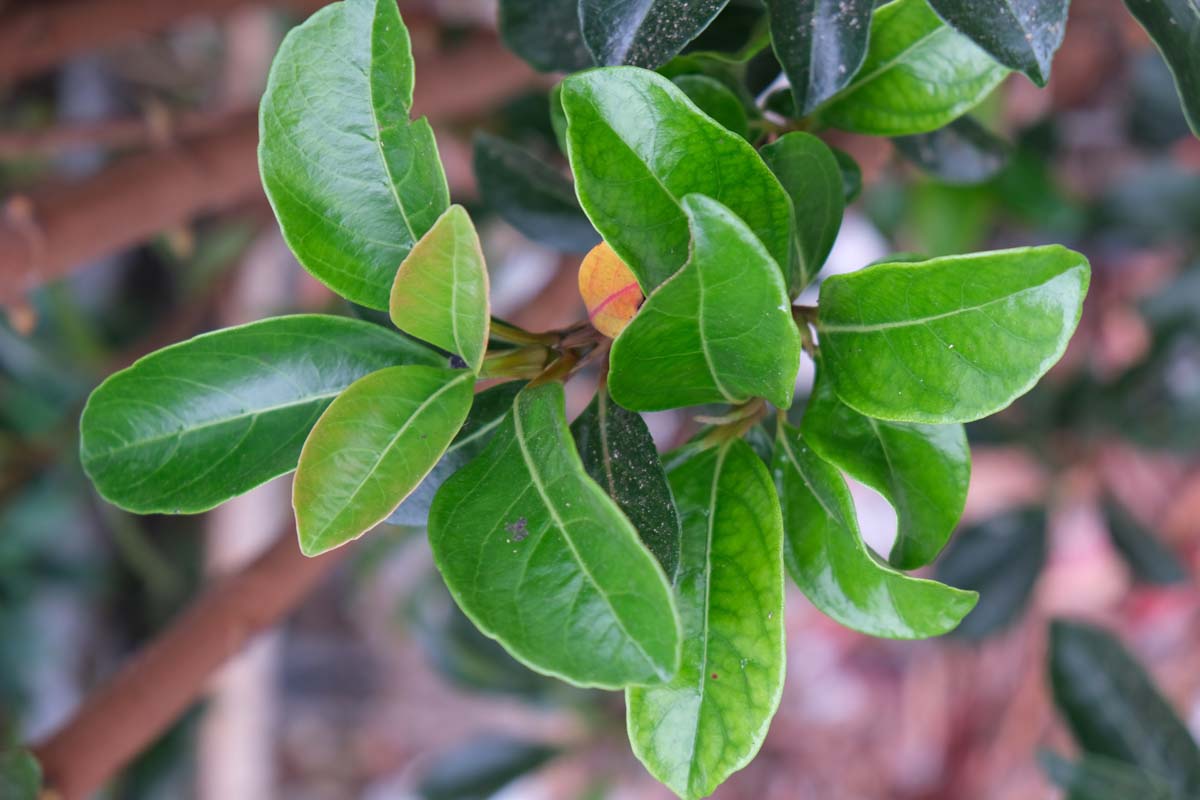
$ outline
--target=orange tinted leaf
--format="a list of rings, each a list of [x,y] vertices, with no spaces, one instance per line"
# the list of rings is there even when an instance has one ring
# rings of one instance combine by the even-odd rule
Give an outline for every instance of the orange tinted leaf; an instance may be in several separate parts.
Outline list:
[[[588,311],[589,319],[594,327],[608,337],[615,338],[635,315],[640,307],[644,297],[635,277],[628,267],[606,243],[601,242],[585,256],[579,271],[579,289]]]

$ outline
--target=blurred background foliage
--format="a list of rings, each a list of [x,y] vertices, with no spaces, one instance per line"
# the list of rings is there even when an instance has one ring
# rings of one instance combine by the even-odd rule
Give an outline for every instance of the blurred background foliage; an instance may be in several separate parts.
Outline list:
[[[1164,61],[1117,0],[1077,0],[1046,91],[1013,76],[972,116],[933,134],[893,141],[821,132],[842,153],[852,205],[827,270],[844,272],[896,251],[931,255],[1059,241],[1088,255],[1095,273],[1083,321],[1066,358],[1036,390],[999,416],[968,427],[976,462],[965,523],[933,571],[940,580],[982,592],[980,605],[952,637],[915,644],[872,640],[837,627],[793,591],[789,600],[789,675],[783,705],[761,756],[717,794],[722,798],[1046,798],[1058,796],[1047,773],[1073,797],[1107,797],[1082,788],[1097,769],[1108,789],[1131,777],[1109,763],[1062,761],[1084,722],[1058,720],[1047,675],[1049,619],[1087,617],[1115,633],[1146,666],[1185,725],[1200,727],[1200,598],[1195,584],[1200,534],[1200,141],[1190,136]],[[152,349],[209,329],[277,312],[313,310],[353,313],[295,266],[258,191],[159,230],[148,242],[109,253],[10,304],[0,332],[0,735],[10,745],[36,739],[62,723],[85,695],[170,621],[204,582],[248,558],[285,525],[287,480],[241,499],[233,511],[197,517],[134,517],[100,502],[79,470],[76,427],[84,398],[106,375]],[[627,753],[619,695],[576,690],[529,672],[469,625],[440,583],[419,530],[377,531],[288,623],[228,668],[209,697],[110,787],[109,797],[466,798],[654,798],[666,796]],[[28,74],[0,78],[0,193],[4,224],[37,240],[35,206],[44,193],[100,177],[113,163],[218,130],[254,106],[281,34],[319,2],[204,3],[150,35],[106,41]],[[569,323],[581,316],[573,270],[596,236],[575,205],[557,137],[552,78],[532,72],[498,45],[494,6],[484,0],[401,2],[415,38],[419,113],[423,85],[455,199],[466,204],[484,234],[498,312],[536,329]],[[769,51],[733,63],[707,53],[742,48],[762,29],[760,5],[733,2],[705,34],[663,70],[723,122],[757,141],[787,119],[790,97],[774,89],[780,68]],[[896,522],[885,502],[856,486],[864,532],[882,553]],[[682,415],[657,414],[650,425],[664,448],[687,437],[696,423]],[[37,2],[0,0],[0,37]],[[1073,647],[1107,647],[1075,629],[1059,629]],[[1115,672],[1137,669],[1114,655]]]

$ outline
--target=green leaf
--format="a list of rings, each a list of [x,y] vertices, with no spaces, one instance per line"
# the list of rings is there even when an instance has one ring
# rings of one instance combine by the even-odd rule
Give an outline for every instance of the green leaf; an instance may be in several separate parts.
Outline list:
[[[964,509],[970,476],[970,455],[965,431],[961,425],[933,425],[878,420],[862,415],[839,400],[822,364],[802,422],[805,439],[820,456],[882,494],[897,512],[898,534],[890,556],[891,563],[900,569],[913,569],[932,562],[948,540]]]
[[[837,93],[855,76],[866,57],[872,12],[875,3],[871,0],[767,0],[773,49],[790,82],[798,116],[806,116],[820,104]]]
[[[692,227],[692,259],[674,276],[649,295],[636,316],[613,343],[608,385],[615,401],[632,410],[656,410],[708,403],[739,403],[761,395],[782,409],[790,406],[800,358],[799,334],[791,318],[790,304],[779,268],[752,233],[730,210],[706,196],[689,195],[683,205]]]
[[[1128,764],[1097,756],[1084,756],[1078,763],[1072,763],[1051,752],[1039,753],[1039,758],[1046,773],[1055,784],[1067,792],[1066,800],[1158,800],[1183,800],[1171,788],[1155,776]]]
[[[766,468],[746,443],[735,439],[721,446],[697,452],[671,470],[670,478],[683,524],[683,545],[675,585],[684,627],[684,654],[678,674],[664,686],[630,689],[627,693],[628,731],[633,750],[651,773],[685,800],[706,797],[731,774],[746,765],[759,750],[780,700],[785,673],[784,595],[780,509]]]
[[[306,555],[317,555],[355,539],[386,519],[437,463],[461,427],[472,403],[474,376],[470,371],[407,365],[383,369],[358,380],[335,399],[316,424],[304,445],[292,490],[301,549]]]
[[[366,322],[331,316],[299,315],[271,319],[209,333],[150,354],[105,381],[92,393],[81,419],[81,462],[102,497],[134,513],[194,513],[207,510],[295,468],[306,435],[334,397],[361,376],[396,363],[443,365],[446,359],[402,336]]]
[[[413,82],[413,66],[408,35],[394,0],[345,0],[322,9],[287,35],[275,58],[260,109],[259,163],[263,184],[287,242],[301,264],[330,288],[360,305],[385,311],[396,268],[449,204],[448,191],[431,127],[425,119],[409,122]]]
[[[732,91],[719,81],[709,76],[696,74],[686,74],[675,77],[673,81],[701,111],[730,131],[746,139],[750,139],[747,114],[741,100]]]
[[[1114,546],[1128,564],[1136,578],[1150,584],[1166,585],[1183,583],[1189,579],[1189,571],[1175,554],[1156,538],[1155,534],[1145,528],[1115,501],[1108,499],[1102,505],[1109,535]]]
[[[583,41],[577,3],[572,0],[500,0],[498,25],[502,39],[511,50],[539,71],[548,72],[572,72],[593,66],[594,60]]]
[[[1173,75],[1185,114],[1193,132],[1200,138],[1200,2],[1196,0],[1125,0],[1125,5],[1146,31],[1162,53]]]
[[[513,656],[531,668],[581,686],[613,688],[668,679],[678,667],[680,637],[678,616],[663,572],[618,507],[587,474],[572,443],[565,416],[563,387],[553,382],[524,389],[483,453],[441,486],[430,513],[429,536],[436,564],[460,607],[484,633],[500,641]]]
[[[666,474],[649,430],[640,415],[622,408],[611,401],[602,386],[595,398],[570,427],[583,464],[591,478],[603,487],[633,524],[645,546],[657,559],[668,577],[673,576],[678,565],[681,529]]]
[[[978,595],[927,580],[909,577],[886,565],[869,550],[861,538],[852,498],[840,473],[811,449],[796,428],[782,424],[776,442],[773,469],[782,505],[785,535],[785,562],[794,580],[814,605],[841,624],[870,635],[902,639],[915,639],[941,635],[953,629],[974,606]]]
[[[761,156],[788,193],[793,206],[792,245],[788,268],[788,283],[790,296],[795,297],[809,284],[824,264],[834,243],[841,225],[845,200],[842,172],[836,157],[822,141],[808,133],[790,132],[762,148]]]
[[[0,796],[8,800],[37,800],[42,788],[42,768],[36,757],[26,749],[15,749],[0,752]]]
[[[646,294],[678,271],[688,258],[689,230],[681,202],[685,194],[701,193],[723,203],[749,226],[778,264],[788,264],[791,211],[786,193],[749,143],[700,112],[681,90],[663,76],[642,70],[624,67],[594,70],[568,77],[562,84],[562,103],[567,117],[570,159],[581,204],[599,233],[635,274]]]
[[[1200,794],[1200,752],[1186,727],[1159,693],[1148,676],[1117,640],[1103,630],[1085,624],[1056,620],[1051,626],[1049,667],[1054,699],[1079,745],[1088,753],[1110,758],[1137,766],[1162,779],[1181,797],[1194,797]]]
[[[400,266],[393,284],[389,305],[389,315],[395,325],[407,333],[460,357],[467,366],[478,374],[487,345],[490,320],[488,273],[478,236],[467,212],[461,205],[450,207],[418,242]]]
[[[933,423],[963,422],[981,418],[1004,408],[1026,391],[1061,357],[1079,319],[1090,276],[1088,262],[1082,255],[1056,245],[938,258],[923,262],[878,264],[847,275],[832,276],[821,285],[819,332],[821,350],[840,399],[861,413],[881,419]]]
[[[1050,76],[1052,58],[1062,42],[1067,22],[1069,0],[929,0],[929,4],[943,20],[968,37],[1002,64],[1014,70],[1023,72],[1037,86],[1044,87]]]
[[[724,7],[729,0],[579,0],[578,7],[584,40],[599,65],[617,65],[626,64],[651,69],[661,66],[682,50],[684,46],[702,32]]]
[[[818,113],[823,123],[849,131],[884,136],[895,136],[926,132],[944,126],[982,101],[1009,72],[970,40],[943,23],[923,0],[896,0],[874,11],[867,57],[855,78]]]
[[[970,117],[961,117],[948,125],[926,134],[898,137],[894,141],[897,150],[905,157],[944,183],[955,185],[968,185],[980,183],[990,179],[1006,166],[1010,155],[1009,145]]]
[[[861,193],[863,182],[861,168],[851,155],[842,150],[835,148],[830,148],[838,164],[841,172],[844,201],[847,205],[853,202]]]
[[[470,410],[462,426],[443,456],[420,484],[396,509],[388,518],[387,523],[394,525],[422,527],[427,525],[430,508],[437,491],[446,480],[480,453],[509,412],[517,394],[523,387],[524,383],[513,381],[495,386],[476,394]]]
[[[474,169],[484,201],[506,221],[530,239],[554,248],[570,252],[586,252],[599,243],[600,238],[580,207],[571,181],[540,159],[506,141],[483,133],[476,135],[474,149]]]
[[[974,640],[982,639],[1013,623],[1027,604],[1046,561],[1047,551],[1046,517],[1043,509],[1020,509],[1003,513],[960,531],[952,541],[937,565],[933,576],[938,580],[961,589],[978,591],[981,600],[954,633],[958,636]]]
[[[485,735],[468,741],[441,755],[428,767],[417,787],[417,795],[426,800],[487,800],[496,796],[504,787],[523,775],[533,771],[558,754],[557,750],[542,744],[493,735]]]

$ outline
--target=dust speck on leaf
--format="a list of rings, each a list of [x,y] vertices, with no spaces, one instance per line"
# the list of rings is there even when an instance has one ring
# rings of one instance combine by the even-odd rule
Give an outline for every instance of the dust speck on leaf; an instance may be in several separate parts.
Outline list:
[[[510,540],[513,542],[519,542],[528,537],[527,520],[523,515],[515,521],[506,525],[505,528],[506,532],[510,534]]]

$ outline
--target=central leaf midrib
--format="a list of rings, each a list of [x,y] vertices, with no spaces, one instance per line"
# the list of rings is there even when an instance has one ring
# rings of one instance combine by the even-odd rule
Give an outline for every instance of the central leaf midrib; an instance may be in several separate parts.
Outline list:
[[[407,211],[400,198],[396,185],[396,181],[392,173],[383,149],[382,136],[383,127],[380,122],[378,115],[375,98],[373,77],[375,66],[373,45],[365,75],[368,92],[368,105],[370,109],[375,130],[374,143],[387,180],[388,187],[408,233],[410,243],[415,243],[418,238],[407,215]],[[375,17],[373,17],[371,26],[372,44],[375,32]],[[406,115],[410,109],[405,108]]]

